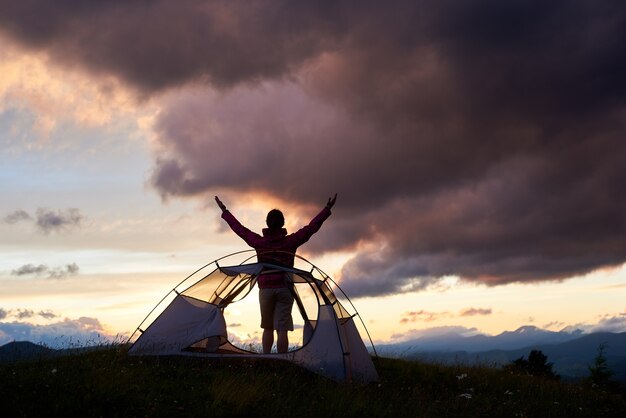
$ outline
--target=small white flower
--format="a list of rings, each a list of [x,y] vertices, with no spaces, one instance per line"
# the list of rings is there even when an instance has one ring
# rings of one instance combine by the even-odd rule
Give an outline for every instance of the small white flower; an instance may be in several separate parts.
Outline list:
[[[461,374],[456,376],[456,377],[459,381],[464,379],[467,378],[467,374],[465,373]]]
[[[506,390],[504,394],[507,395],[512,396],[514,393],[512,391],[508,390]]]
[[[464,393],[458,396],[466,399],[470,399],[472,398],[472,394],[468,393]]]
[[[56,374],[57,373],[57,369],[55,368],[51,370],[52,375],[53,374]]]

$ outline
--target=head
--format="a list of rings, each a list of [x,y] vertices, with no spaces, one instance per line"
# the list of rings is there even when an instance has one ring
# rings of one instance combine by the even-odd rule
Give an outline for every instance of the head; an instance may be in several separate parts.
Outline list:
[[[276,209],[272,209],[267,215],[266,221],[268,228],[273,229],[279,229],[283,227],[284,225],[284,218],[283,214],[280,210]]]

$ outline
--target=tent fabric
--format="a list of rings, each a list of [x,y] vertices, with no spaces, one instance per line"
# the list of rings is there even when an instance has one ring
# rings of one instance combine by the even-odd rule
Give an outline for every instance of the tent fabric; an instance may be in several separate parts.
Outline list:
[[[132,353],[148,353],[153,352],[163,355],[178,354],[184,349],[209,336],[227,338],[225,319],[218,307],[203,301],[184,296],[178,295],[166,309],[149,328],[149,332],[144,332],[132,347]]]
[[[330,285],[330,279],[324,275],[321,280],[308,271],[264,263],[253,263],[234,266],[221,267],[215,263],[215,270],[181,291],[174,289],[175,297],[156,319],[144,330],[138,329],[141,333],[129,350],[129,355],[175,355],[213,357],[236,357],[280,359],[290,361],[312,371],[337,381],[350,381],[365,384],[379,379],[370,355],[360,335],[354,320],[357,314],[351,315],[338,300]],[[286,353],[259,354],[236,347],[228,339],[227,328],[223,312],[231,304],[246,297],[255,285],[257,276],[271,272],[284,272],[287,281],[292,284],[298,308],[301,312],[304,320],[303,341],[302,347]],[[304,290],[303,286],[313,293],[318,303],[317,312],[303,312],[305,308],[300,299],[298,288]]]

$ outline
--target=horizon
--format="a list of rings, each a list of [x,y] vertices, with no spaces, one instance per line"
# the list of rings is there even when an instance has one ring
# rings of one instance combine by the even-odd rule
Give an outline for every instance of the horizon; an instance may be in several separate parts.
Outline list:
[[[131,334],[150,310],[170,289],[201,265],[248,247],[227,228],[213,199],[217,194],[247,228],[260,233],[268,210],[281,207],[290,233],[307,224],[333,194],[339,194],[330,219],[298,252],[333,277],[353,301],[376,343],[390,343],[441,330],[494,335],[529,324],[552,331],[565,328],[626,332],[626,142],[626,89],[623,29],[626,6],[603,1],[587,5],[484,2],[374,2],[295,5],[274,1],[252,5],[194,0],[158,0],[144,7],[117,1],[79,7],[36,0],[16,8],[7,0],[0,7],[0,345],[22,337],[87,339]],[[228,330],[241,341],[255,341],[261,335],[254,300],[233,310]]]
[[[529,329],[548,334],[567,334],[573,338],[562,341],[543,341],[528,343],[524,340],[517,340],[516,345],[506,348],[498,348],[504,350],[516,350],[543,345],[558,345],[596,334],[606,334],[619,335],[626,334],[626,331],[619,331],[600,329],[585,330],[580,328],[555,331],[548,330],[531,325],[523,325],[513,330],[505,330],[497,334],[490,334],[478,332],[473,334],[465,334],[452,330],[425,329],[423,334],[411,339],[376,342],[375,347],[387,350],[391,347],[401,347],[412,343],[446,341],[451,336],[460,338],[461,344],[463,340],[475,337],[484,337],[492,339],[512,334],[521,335]],[[113,344],[124,344],[128,343],[126,336],[116,336],[113,340],[110,336],[102,335],[90,340],[83,340],[59,338],[47,341],[19,340],[13,340],[1,343],[0,347],[16,343],[28,343],[56,350],[85,348],[103,346],[107,347]],[[460,340],[455,340],[457,345],[450,347],[455,351],[468,351],[472,352],[494,350],[494,348],[469,349],[458,345]],[[237,345],[247,348],[256,345],[260,347],[260,340],[251,340],[241,341],[235,340]],[[290,351],[300,349],[299,345],[290,346]],[[428,346],[424,351],[441,351]],[[371,344],[366,342],[367,349],[371,351]],[[536,334],[530,337],[536,339]]]

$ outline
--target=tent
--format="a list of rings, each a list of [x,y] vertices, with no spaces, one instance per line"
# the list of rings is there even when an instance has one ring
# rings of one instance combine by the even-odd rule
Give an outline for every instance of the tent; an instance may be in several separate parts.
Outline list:
[[[164,297],[138,327],[129,340],[138,336],[129,350],[129,355],[176,355],[210,357],[259,358],[270,358],[290,361],[312,371],[337,381],[345,382],[368,383],[379,379],[370,355],[357,329],[357,317],[372,343],[364,324],[351,302],[335,282],[319,269],[301,257],[296,256],[299,264],[305,263],[310,269],[306,270],[265,263],[247,263],[252,257],[237,265],[221,266],[220,262],[241,252],[224,257],[206,265],[185,279]],[[302,344],[286,353],[261,354],[248,347],[241,347],[229,341],[225,313],[252,292],[260,273],[283,272],[294,296],[295,304],[302,317]],[[334,288],[352,307],[353,312],[348,311],[337,297]],[[167,300],[169,304],[158,314]]]

